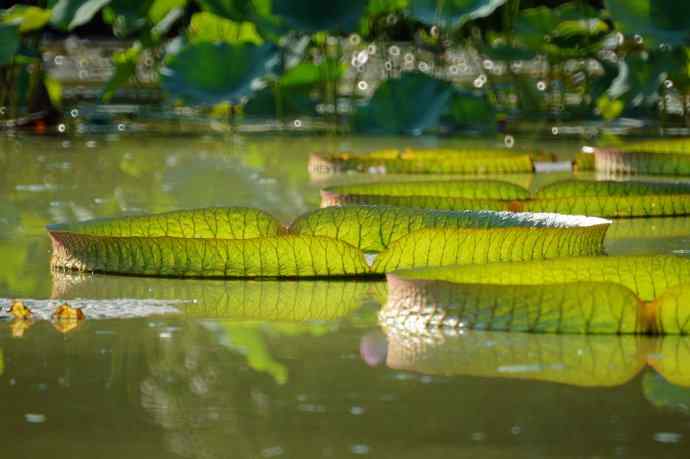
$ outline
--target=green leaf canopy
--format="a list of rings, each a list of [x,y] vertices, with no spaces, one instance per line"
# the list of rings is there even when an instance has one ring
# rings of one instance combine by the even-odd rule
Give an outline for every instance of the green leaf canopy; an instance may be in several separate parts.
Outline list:
[[[252,94],[254,81],[268,73],[277,65],[277,54],[275,45],[265,44],[259,46],[249,43],[230,44],[201,42],[196,44],[189,45],[172,57],[168,64],[161,70],[162,84],[166,91],[188,102],[211,105],[221,102],[239,103],[242,98]]]

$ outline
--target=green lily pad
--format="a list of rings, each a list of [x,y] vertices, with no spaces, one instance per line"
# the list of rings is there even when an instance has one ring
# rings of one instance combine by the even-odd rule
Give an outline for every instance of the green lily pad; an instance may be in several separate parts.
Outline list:
[[[85,271],[179,277],[301,277],[340,276],[366,274],[369,270],[361,251],[341,241],[320,237],[281,235],[283,229],[272,217],[258,210],[241,209],[217,209],[174,212],[160,215],[91,221],[72,225],[52,225],[48,228],[53,244],[52,267]]]
[[[389,299],[383,316],[388,321],[406,327],[416,324],[422,328],[443,326],[492,330],[560,333],[625,333],[686,334],[690,328],[690,306],[686,301],[690,286],[690,260],[667,256],[629,257],[580,257],[518,263],[493,263],[477,266],[470,272],[462,266],[407,270],[388,275]]]
[[[310,159],[309,168],[310,173],[320,175],[328,175],[353,171],[377,174],[474,174],[478,175],[532,173],[534,168],[532,160],[529,154],[522,152],[516,152],[509,150],[445,150],[441,149],[421,150],[384,150],[370,153],[365,155],[343,154],[313,154]]]
[[[256,45],[249,43],[234,44],[201,42],[187,46],[174,56],[161,71],[161,82],[166,91],[188,102],[211,105],[221,102],[237,103],[243,98],[252,94],[254,82],[271,71],[277,63],[276,47],[271,44]]]
[[[487,228],[493,229],[506,228],[574,229],[587,233],[592,225],[600,225],[604,232],[609,222],[603,219],[562,216],[554,214],[519,214],[507,212],[475,211],[456,212],[398,207],[370,206],[345,206],[324,208],[304,214],[296,219],[290,227],[290,232],[296,234],[328,237],[344,241],[367,252],[377,252],[393,247],[395,243],[418,230],[429,228],[449,229],[468,228]],[[417,249],[415,244],[425,242],[424,238],[411,237],[406,247],[400,249],[406,252],[400,256],[413,255]],[[438,247],[428,247],[429,252],[425,257],[436,260],[442,254],[432,255]],[[391,258],[394,254],[383,253],[380,258]],[[482,251],[491,251],[485,240]],[[477,236],[466,234],[458,234],[472,239]],[[500,231],[495,234],[500,240]],[[446,235],[440,231],[439,237]]]

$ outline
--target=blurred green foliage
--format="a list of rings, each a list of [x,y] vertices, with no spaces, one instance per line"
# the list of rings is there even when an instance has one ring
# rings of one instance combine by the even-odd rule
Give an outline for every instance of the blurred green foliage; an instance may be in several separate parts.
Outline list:
[[[317,116],[332,121],[337,128],[376,133],[420,133],[425,131],[496,130],[496,120],[512,117],[569,118],[612,120],[620,116],[653,117],[672,115],[686,121],[690,87],[690,3],[667,0],[607,0],[603,3],[575,0],[554,6],[552,2],[509,0],[338,0],[327,2],[294,0],[49,0],[36,6],[18,5],[0,12],[0,106],[7,107],[2,116],[13,118],[35,110],[35,96],[19,97],[21,85],[36,93],[60,94],[59,87],[42,71],[40,58],[44,30],[72,31],[99,19],[110,26],[114,37],[127,40],[128,49],[113,54],[114,73],[101,92],[105,102],[117,96],[119,89],[137,78],[137,66],[147,53],[153,54],[168,101],[211,107],[209,113],[276,118],[281,121],[302,116]],[[55,97],[43,97],[44,104],[54,104]],[[468,68],[477,73],[468,79]]]

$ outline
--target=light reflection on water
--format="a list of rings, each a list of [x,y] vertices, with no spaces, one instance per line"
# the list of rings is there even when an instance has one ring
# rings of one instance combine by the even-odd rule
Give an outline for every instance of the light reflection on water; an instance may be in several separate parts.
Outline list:
[[[251,205],[267,209],[284,221],[319,205],[320,186],[364,177],[335,177],[312,183],[306,167],[310,152],[320,150],[366,150],[388,146],[435,146],[439,140],[311,137],[202,139],[120,138],[116,141],[74,138],[64,149],[59,141],[23,138],[0,139],[0,296],[91,302],[93,308],[129,297],[133,301],[186,301],[175,305],[180,314],[118,320],[95,314],[71,333],[61,334],[47,321],[38,320],[19,338],[12,338],[9,322],[0,321],[0,430],[12,439],[4,444],[5,457],[93,457],[177,457],[388,457],[683,456],[690,434],[688,377],[685,372],[690,346],[686,338],[572,337],[515,335],[401,338],[375,324],[380,284],[372,283],[163,280],[106,276],[51,275],[48,268],[49,246],[43,227],[46,223],[134,212],[217,205]],[[667,253],[688,247],[687,219],[650,219],[615,223],[606,246],[611,253]],[[560,155],[571,158],[577,145],[557,144]],[[554,177],[518,177],[537,187]]]

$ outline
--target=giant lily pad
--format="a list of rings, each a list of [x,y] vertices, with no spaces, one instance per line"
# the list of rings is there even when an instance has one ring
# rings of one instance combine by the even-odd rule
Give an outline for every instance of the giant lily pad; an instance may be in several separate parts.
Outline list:
[[[291,232],[304,235],[325,236],[345,241],[367,252],[376,252],[389,248],[392,244],[417,230],[428,228],[456,229],[461,228],[484,228],[488,229],[511,228],[572,229],[581,234],[589,232],[591,227],[595,227],[603,236],[610,221],[601,219],[581,217],[572,217],[553,214],[539,214],[481,211],[466,211],[456,212],[397,207],[373,206],[346,206],[344,207],[329,207],[310,212],[297,218],[290,227]],[[415,236],[408,243],[412,244],[403,255],[413,254],[416,249],[411,247],[422,241]],[[430,252],[436,251],[434,247],[429,247]],[[435,236],[443,236],[442,232]],[[383,254],[384,258],[391,255]],[[543,232],[544,237],[549,232]]]
[[[534,168],[532,160],[528,153],[497,149],[473,150],[411,149],[400,150],[393,149],[372,152],[368,154],[315,154],[310,158],[309,171],[315,175],[326,175],[351,171],[381,174],[473,174],[479,175],[496,174],[531,173]]]
[[[320,237],[280,235],[280,226],[269,216],[258,210],[241,209],[219,209],[169,213],[162,216],[139,217],[90,222],[73,225],[52,225],[49,229],[53,245],[53,266],[58,268],[87,271],[180,277],[296,277],[337,276],[366,274],[369,270],[361,251],[341,241]]]
[[[444,326],[508,331],[571,333],[627,333],[686,334],[690,328],[690,304],[686,302],[690,277],[690,260],[667,256],[629,257],[568,258],[522,263],[494,263],[477,266],[470,272],[462,266],[408,270],[388,275],[389,287],[388,303],[381,313],[382,319],[409,329],[410,325],[421,328]]]
[[[259,46],[249,43],[234,44],[201,42],[196,44],[189,45],[172,57],[169,63],[161,71],[163,87],[170,93],[191,103],[210,104],[225,102],[237,103],[252,93],[254,82],[271,71],[277,63],[276,45],[264,44]]]

